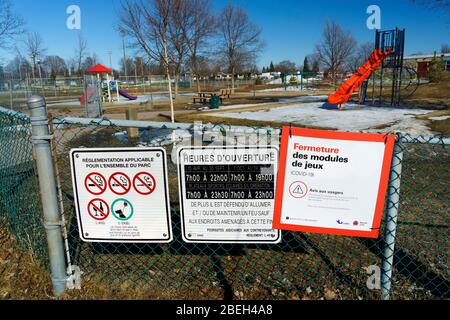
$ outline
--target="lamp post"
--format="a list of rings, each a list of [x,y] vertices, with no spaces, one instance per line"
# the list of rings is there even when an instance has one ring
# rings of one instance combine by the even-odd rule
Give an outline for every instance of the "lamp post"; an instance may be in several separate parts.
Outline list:
[[[123,57],[123,63],[125,78],[126,82],[128,83],[127,66],[126,56],[125,45],[125,35],[123,31],[120,31],[122,38]]]
[[[42,77],[41,66],[41,60],[38,59],[37,62],[39,75],[40,81],[41,91],[44,98],[45,98],[43,83]]]
[[[113,79],[114,77],[114,71],[112,65],[112,51],[110,51],[112,50],[108,51],[109,57],[109,62],[112,75]]]
[[[12,84],[12,74],[13,76],[12,72],[8,71],[2,71],[6,74],[9,74],[10,75],[9,86],[8,84],[10,95],[10,109],[13,110],[13,101]]]

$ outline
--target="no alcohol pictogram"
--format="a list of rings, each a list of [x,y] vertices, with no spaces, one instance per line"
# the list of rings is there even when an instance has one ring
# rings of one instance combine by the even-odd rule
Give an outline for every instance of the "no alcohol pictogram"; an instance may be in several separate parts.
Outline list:
[[[109,206],[108,205],[104,200],[100,199],[97,198],[92,200],[88,203],[88,207],[87,209],[89,214],[93,219],[101,221],[107,218],[110,212]]]
[[[306,184],[304,182],[300,181],[295,181],[290,185],[289,190],[291,196],[297,198],[301,198],[305,197],[308,192],[308,188]]]
[[[94,195],[99,195],[103,193],[106,189],[107,185],[106,180],[100,173],[94,172],[87,175],[84,182],[86,190],[90,193]]]
[[[135,189],[139,194],[144,195],[148,195],[152,193],[155,190],[156,184],[154,177],[149,173],[145,172],[141,172],[137,174],[136,174],[133,179],[133,185]]]
[[[131,182],[128,176],[124,173],[120,172],[116,172],[110,176],[108,183],[110,188],[112,192],[118,195],[123,195],[129,192],[129,191],[131,187]]]

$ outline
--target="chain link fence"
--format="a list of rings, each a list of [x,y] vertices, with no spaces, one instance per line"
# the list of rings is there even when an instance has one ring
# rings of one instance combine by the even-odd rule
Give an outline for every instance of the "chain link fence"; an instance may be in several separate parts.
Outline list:
[[[59,76],[55,78],[14,79],[14,78],[0,77],[0,105],[6,106],[10,109],[18,111],[26,109],[26,104],[27,98],[34,94],[43,95],[49,102],[56,103],[64,103],[76,101],[83,93],[84,78],[80,77],[63,77]],[[168,93],[168,82],[165,76],[161,75],[147,76],[122,76],[116,77],[122,89],[134,95],[145,95],[153,93]],[[203,79],[198,82],[199,87],[201,91],[215,91],[226,88],[231,88],[232,84],[231,79]],[[192,92],[197,90],[197,81],[188,77],[183,77],[178,82],[178,88],[180,92]],[[235,89],[254,86],[256,79],[236,79],[235,84]],[[172,78],[173,86],[175,87],[174,81]]]
[[[201,244],[185,243],[181,238],[181,228],[176,165],[170,160],[172,151],[188,139],[201,137],[204,146],[225,139],[228,143],[253,144],[261,140],[278,145],[278,130],[271,128],[246,128],[234,131],[223,125],[204,126],[199,130],[194,126],[148,122],[134,122],[103,120],[87,123],[81,119],[55,118],[52,127],[54,138],[52,144],[60,209],[65,221],[64,234],[67,252],[67,264],[79,267],[81,271],[81,285],[128,288],[132,290],[149,287],[154,292],[170,292],[172,298],[257,299],[321,299],[379,299],[383,296],[377,283],[380,267],[384,278],[381,282],[385,291],[383,297],[394,299],[447,299],[450,293],[448,261],[449,247],[448,180],[448,141],[440,137],[414,137],[398,134],[384,218],[379,239],[370,239],[283,231],[280,244]],[[80,241],[74,205],[69,158],[69,149],[77,147],[126,147],[131,146],[163,146],[167,151],[170,194],[174,240],[167,244],[89,243]],[[38,253],[45,265],[47,260],[45,235],[40,213],[39,193],[33,161],[29,117],[0,109],[0,216],[23,247]],[[130,126],[139,127],[139,138],[128,139],[127,130]],[[387,214],[391,208],[398,208],[398,215]]]

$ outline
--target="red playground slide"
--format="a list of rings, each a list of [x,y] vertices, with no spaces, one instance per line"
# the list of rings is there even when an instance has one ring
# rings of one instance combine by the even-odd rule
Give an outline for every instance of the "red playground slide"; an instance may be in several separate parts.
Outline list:
[[[350,98],[353,92],[357,91],[357,90],[365,80],[371,76],[372,72],[376,70],[381,64],[384,59],[392,53],[392,49],[388,48],[385,52],[381,52],[381,49],[377,48],[379,49],[374,50],[370,56],[358,70],[347,80],[341,85],[335,93],[328,96],[328,103],[333,104],[338,104],[338,105],[346,103]]]

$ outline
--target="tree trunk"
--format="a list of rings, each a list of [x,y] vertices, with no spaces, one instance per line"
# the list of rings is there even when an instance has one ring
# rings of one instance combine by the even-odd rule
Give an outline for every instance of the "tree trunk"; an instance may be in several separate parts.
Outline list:
[[[172,94],[172,89],[170,73],[169,64],[169,60],[167,48],[167,41],[166,30],[164,30],[163,37],[163,47],[164,51],[165,67],[168,80],[169,99],[170,103],[171,117],[171,122],[173,123],[175,122],[174,115],[174,108]]]
[[[231,80],[232,84],[232,88],[234,91],[235,85],[235,69],[233,66],[232,71],[232,80],[231,78],[232,82]]]
[[[200,93],[201,91],[200,84],[199,75],[196,75],[197,90],[197,93]]]
[[[180,77],[178,73],[175,73],[174,77],[175,79],[175,90],[174,97],[176,100],[178,93],[178,89],[179,89],[178,85]]]

